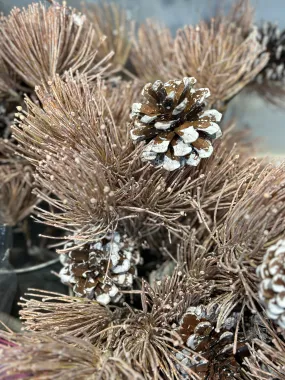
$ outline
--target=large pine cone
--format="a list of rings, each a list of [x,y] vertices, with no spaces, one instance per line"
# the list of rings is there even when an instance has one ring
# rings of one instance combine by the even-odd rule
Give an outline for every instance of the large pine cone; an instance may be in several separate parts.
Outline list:
[[[130,241],[126,242],[121,242],[120,234],[116,233],[113,236],[98,243],[89,245],[79,250],[72,250],[66,255],[62,255],[64,266],[59,274],[62,282],[69,285],[73,285],[73,291],[78,296],[85,296],[91,299],[95,299],[100,303],[105,305],[111,302],[117,302],[121,297],[119,290],[132,287],[134,277],[136,276],[136,266],[140,260],[140,256],[138,251]]]
[[[209,313],[204,306],[189,307],[181,320],[178,332],[181,336],[185,344],[193,351],[197,352],[200,356],[195,357],[192,352],[185,349],[176,355],[177,359],[184,365],[199,375],[202,380],[216,380],[241,379],[241,373],[242,369],[240,364],[243,358],[249,355],[249,351],[244,340],[238,340],[237,345],[237,350],[235,354],[233,353],[234,343],[234,333],[237,321],[238,315],[235,313],[226,320],[219,332],[215,330],[216,320],[216,314],[214,310]],[[190,378],[181,367],[181,373],[186,380]]]
[[[212,140],[221,136],[221,128],[215,123],[220,121],[222,116],[217,110],[211,110],[203,111],[205,107],[205,99],[209,97],[210,91],[206,88],[194,89],[195,78],[185,78],[182,80],[171,80],[165,83],[158,80],[154,83],[148,83],[144,88],[142,92],[142,103],[133,103],[131,116],[132,122],[131,138],[136,142],[145,140],[147,144],[142,154],[143,161],[150,161],[154,166],[163,168],[170,171],[177,169],[185,164],[194,166],[198,165],[201,159],[209,157],[213,153]]]
[[[275,321],[281,328],[285,329],[285,240],[281,240],[275,245],[269,247],[263,259],[263,263],[257,268],[257,273],[262,280],[260,285],[259,294],[260,299],[265,304],[267,316]]]
[[[257,38],[264,50],[268,52],[270,57],[268,63],[258,76],[257,81],[263,84],[264,80],[275,81],[283,81],[285,77],[285,69],[284,65],[285,61],[285,31],[280,32],[278,26],[267,22],[258,30],[258,34]]]

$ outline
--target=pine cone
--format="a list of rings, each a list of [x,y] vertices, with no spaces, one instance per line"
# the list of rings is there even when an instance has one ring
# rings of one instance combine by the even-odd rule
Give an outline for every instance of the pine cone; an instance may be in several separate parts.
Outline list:
[[[118,289],[132,287],[134,276],[136,276],[136,266],[140,260],[140,256],[138,251],[131,242],[121,242],[120,234],[116,233],[112,237],[106,238],[101,242],[87,246],[79,250],[71,250],[67,255],[63,255],[63,262],[64,266],[59,274],[62,282],[69,285],[73,285],[73,291],[78,296],[85,296],[91,299],[95,299],[100,303],[105,305],[112,301],[117,303],[121,296]]]
[[[210,93],[209,89],[203,88],[195,90],[194,85],[196,82],[195,78],[185,78],[182,80],[173,80],[163,83],[159,80],[152,84],[148,83],[144,88],[142,94],[142,103],[133,103],[131,116],[132,124],[131,136],[134,142],[145,140],[147,144],[142,154],[143,161],[151,161],[154,166],[163,168],[169,171],[177,169],[185,164],[194,166],[198,165],[201,159],[209,157],[213,153],[212,140],[221,136],[221,128],[215,123],[220,121],[222,116],[217,110],[210,110],[204,111],[205,105],[205,99],[209,97]]]
[[[265,304],[267,316],[275,321],[281,328],[285,329],[285,240],[281,240],[275,245],[269,247],[264,257],[261,265],[257,269],[257,274],[262,280],[260,285],[259,294],[260,299]]]
[[[257,39],[265,50],[269,53],[269,61],[265,67],[258,76],[257,81],[263,84],[264,80],[277,81],[283,81],[285,77],[285,69],[284,65],[285,61],[285,31],[281,32],[277,25],[269,23],[265,23],[258,31]]]
[[[249,354],[245,341],[239,340],[237,344],[237,349],[236,354],[233,353],[234,343],[234,333],[237,322],[238,314],[235,313],[225,321],[220,331],[215,331],[216,319],[216,314],[214,310],[209,314],[204,306],[189,307],[181,320],[178,332],[181,336],[185,344],[193,351],[197,352],[198,355],[195,357],[192,352],[185,349],[177,354],[176,356],[179,361],[196,373],[204,380],[209,380],[240,379],[241,367],[240,363],[243,358]],[[181,367],[181,372],[185,379],[189,379],[189,377]]]

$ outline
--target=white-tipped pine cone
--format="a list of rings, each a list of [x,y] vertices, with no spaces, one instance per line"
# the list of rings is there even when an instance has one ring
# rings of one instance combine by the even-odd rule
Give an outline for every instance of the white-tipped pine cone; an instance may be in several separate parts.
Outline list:
[[[180,321],[177,331],[185,344],[191,350],[185,349],[177,353],[176,357],[184,366],[189,368],[198,375],[200,379],[211,380],[239,379],[242,370],[240,361],[249,354],[248,348],[244,339],[239,339],[236,343],[236,351],[234,354],[234,334],[238,318],[238,314],[234,313],[226,319],[219,332],[215,329],[217,318],[216,307],[209,312],[204,305],[188,308]],[[177,367],[181,372],[181,378],[190,379],[183,367],[178,364]]]
[[[84,246],[82,249],[71,250],[68,254],[61,255],[63,267],[59,274],[62,282],[73,287],[74,293],[78,296],[94,299],[98,302],[105,305],[111,302],[118,302],[121,297],[120,289],[132,288],[133,280],[137,273],[136,266],[140,261],[139,251],[135,249],[134,243],[130,241],[121,241],[120,233],[116,233],[108,238],[104,238],[101,242]]]
[[[264,80],[277,81],[284,81],[285,77],[285,31],[281,32],[278,26],[274,24],[266,22],[258,29],[258,33],[257,38],[260,43],[266,52],[270,55],[268,63],[258,76],[257,81],[263,84]]]
[[[158,80],[155,82],[146,84],[142,92],[142,103],[133,103],[131,117],[132,121],[131,126],[131,136],[134,142],[143,141],[147,142],[142,154],[143,161],[150,161],[155,167],[162,167],[169,171],[177,169],[185,165],[197,166],[202,158],[207,158],[212,154],[213,150],[212,141],[221,136],[221,129],[217,123],[221,120],[222,115],[216,110],[204,110],[205,106],[205,100],[210,96],[210,92],[208,88],[193,89],[197,79],[187,77],[182,80],[171,80],[165,83]]]
[[[257,273],[261,280],[259,291],[259,296],[262,302],[264,303],[268,317],[275,321],[281,328],[285,329],[285,240],[279,240],[278,243],[269,247],[263,259],[263,263],[257,268]]]

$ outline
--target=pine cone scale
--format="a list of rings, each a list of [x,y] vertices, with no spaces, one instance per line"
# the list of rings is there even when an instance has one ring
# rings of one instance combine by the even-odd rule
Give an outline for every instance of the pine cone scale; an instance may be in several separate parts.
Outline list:
[[[132,130],[131,131],[131,137],[135,142],[140,141],[142,141],[146,139],[150,139],[156,136],[158,132],[157,131],[155,128],[152,128],[148,126],[146,126],[143,124],[137,123],[135,124],[136,128]]]
[[[196,150],[197,151],[199,152],[199,156],[202,158],[205,158],[210,157],[213,151],[213,147],[210,141],[205,139],[199,138],[197,140],[192,143],[192,144]]]
[[[71,264],[71,268],[70,269],[76,278],[77,277],[85,277],[84,275],[87,273],[89,268],[87,264],[83,263],[79,263],[75,264]]]
[[[278,306],[284,309],[285,307],[285,291],[281,292],[276,298],[276,301]]]
[[[277,274],[276,274],[272,282],[272,287],[273,291],[278,292],[284,292],[285,290],[285,275]]]
[[[184,143],[189,144],[194,142],[199,138],[199,134],[195,129],[192,124],[192,122],[185,122],[180,126],[174,129],[178,136],[179,136],[183,139]]]
[[[139,108],[139,112],[148,116],[155,116],[159,114],[160,113],[160,109],[154,105],[145,104],[141,104],[141,106]]]
[[[154,126],[158,131],[158,132],[161,131],[166,131],[173,127],[175,125],[176,121],[177,120],[169,120],[165,121],[160,121],[155,123]]]
[[[193,148],[189,145],[184,142],[182,138],[175,137],[171,142],[172,148],[173,148],[174,156],[182,157],[186,156],[190,153],[191,153]]]

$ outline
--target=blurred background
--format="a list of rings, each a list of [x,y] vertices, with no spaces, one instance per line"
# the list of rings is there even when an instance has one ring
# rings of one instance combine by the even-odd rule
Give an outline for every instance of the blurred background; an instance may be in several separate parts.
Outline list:
[[[245,124],[252,129],[253,133],[256,137],[261,138],[262,146],[260,154],[264,155],[285,156],[284,141],[285,143],[285,130],[284,126],[285,114],[285,104],[283,110],[267,103],[257,95],[243,91],[233,101],[228,112],[228,116],[236,115],[242,124]],[[170,27],[173,33],[179,28],[187,24],[195,24],[202,18],[209,18],[214,14],[217,7],[227,10],[235,0],[129,0],[115,0],[113,1],[123,6],[130,12],[130,16],[139,22],[147,18],[154,18],[163,22]],[[285,27],[285,0],[252,0],[251,4],[256,8],[255,19],[258,24],[264,21],[277,22],[281,29]],[[0,0],[0,10],[7,14],[13,6],[21,7],[29,4],[31,0]],[[67,3],[72,6],[80,8],[82,2],[75,0],[68,0]],[[275,133],[270,133],[273,128]]]

